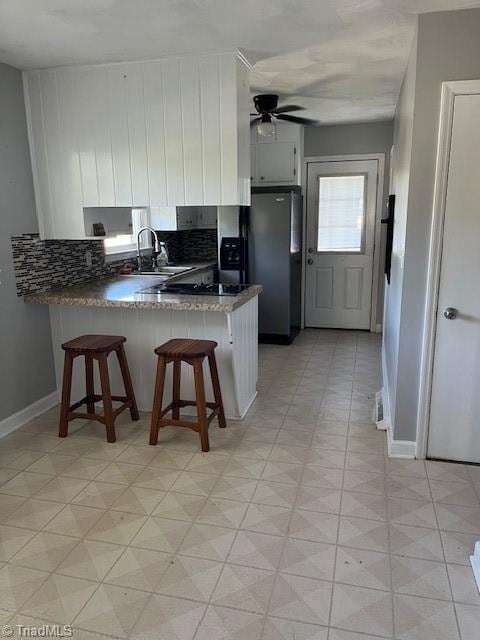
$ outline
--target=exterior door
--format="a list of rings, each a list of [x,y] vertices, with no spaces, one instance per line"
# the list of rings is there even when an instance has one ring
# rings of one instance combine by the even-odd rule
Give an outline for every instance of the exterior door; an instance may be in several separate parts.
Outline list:
[[[307,220],[306,243],[307,251],[305,305],[305,325],[310,327],[358,329],[370,329],[374,245],[378,166],[378,160],[353,160],[309,163],[307,173]]]
[[[477,177],[480,163],[480,95],[457,95],[455,99],[449,163],[439,289],[430,410],[430,422],[427,452],[428,457],[480,463],[480,306],[479,285],[480,263],[480,182]]]

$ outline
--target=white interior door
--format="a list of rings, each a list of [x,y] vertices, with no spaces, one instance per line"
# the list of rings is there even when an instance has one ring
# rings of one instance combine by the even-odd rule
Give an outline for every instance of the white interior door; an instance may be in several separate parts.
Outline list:
[[[428,457],[475,462],[480,463],[480,304],[479,285],[480,263],[480,182],[478,178],[478,168],[480,164],[480,95],[460,95],[455,97],[443,239],[430,410],[430,423],[427,452]]]
[[[378,166],[378,160],[354,160],[309,163],[307,173],[307,223],[306,236],[307,256],[305,289],[305,325],[310,327],[361,329],[369,329],[372,299],[372,285]]]

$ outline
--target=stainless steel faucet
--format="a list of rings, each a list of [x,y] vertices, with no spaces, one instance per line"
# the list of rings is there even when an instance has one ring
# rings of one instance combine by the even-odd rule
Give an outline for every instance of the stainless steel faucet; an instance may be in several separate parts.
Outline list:
[[[145,231],[149,231],[153,235],[154,241],[154,250],[153,260],[159,252],[159,242],[158,237],[156,231],[152,227],[148,226],[144,226],[138,231],[137,236],[137,265],[138,271],[142,271],[142,257],[141,253],[140,242],[141,234]]]

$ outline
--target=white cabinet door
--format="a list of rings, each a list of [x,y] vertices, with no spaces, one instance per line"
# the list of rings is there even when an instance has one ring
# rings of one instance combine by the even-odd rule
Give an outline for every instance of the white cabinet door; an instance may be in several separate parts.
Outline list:
[[[129,138],[125,75],[121,66],[117,65],[108,69],[109,115],[109,119],[111,142],[111,154],[114,176],[115,206],[132,206],[133,202],[132,195],[132,182],[130,161]]]
[[[80,68],[73,72],[74,77],[75,97],[77,109],[78,143],[82,189],[82,206],[89,207],[99,207],[99,202],[95,140],[95,107],[96,103],[94,94],[95,86],[95,74],[90,69]],[[53,174],[51,180],[56,179]]]
[[[114,172],[113,168],[109,113],[108,70],[102,66],[92,69],[85,81],[90,83],[91,90],[88,99],[88,118],[82,117],[82,135],[86,135],[95,161],[92,173],[95,174],[98,200],[98,207],[114,207],[116,202],[115,197]],[[79,103],[80,109],[82,104],[81,99]],[[80,86],[80,92],[85,88]]]
[[[35,193],[36,208],[41,238],[55,238],[55,229],[53,211],[53,199],[51,194],[47,156],[47,147],[45,138],[41,84],[43,76],[37,71],[31,71],[24,79],[27,120],[29,125],[29,142]]]
[[[129,153],[131,169],[132,191],[132,206],[148,206],[150,202],[148,180],[146,130],[145,113],[143,89],[144,85],[143,78],[143,64],[128,64],[124,69],[124,77],[126,89],[127,107],[127,116],[129,139]]]
[[[149,207],[149,213],[148,224],[158,231],[166,231],[177,230],[177,211],[176,207],[160,206]]]
[[[82,200],[82,189],[79,156],[77,150],[77,130],[75,125],[76,105],[74,90],[74,84],[70,75],[63,68],[55,71],[59,121],[59,129],[62,134],[62,143],[59,148],[60,154],[59,158],[65,190],[65,207],[57,212],[58,215],[55,226],[57,233],[74,233],[77,238],[82,237],[84,230],[81,204]]]
[[[180,64],[181,90],[181,105],[183,136],[184,171],[185,195],[189,205],[202,205],[204,201],[203,185],[202,140],[201,109],[199,83],[199,64],[197,58],[188,57],[181,60]]]
[[[167,204],[180,206],[185,204],[185,195],[182,128],[182,119],[179,107],[181,103],[181,89],[180,64],[178,60],[166,60],[163,64],[163,70],[164,86],[167,92],[164,102],[164,127],[167,176]]]
[[[291,142],[281,142],[283,143],[258,144],[256,149],[257,175],[258,184],[273,182],[283,182],[294,183],[296,176],[295,164],[296,160],[296,152],[295,143]]]
[[[197,228],[216,228],[217,224],[217,207],[206,206],[206,207],[198,207],[197,224]]]
[[[165,89],[161,62],[153,62],[144,66],[144,93],[146,128],[148,175],[150,201],[152,205],[161,207],[167,205],[167,176],[164,127],[164,99]]]
[[[197,228],[198,222],[198,207],[193,207],[186,206],[184,207],[177,207],[177,229],[182,230],[187,230]]]
[[[62,75],[60,83],[57,82],[57,70],[49,70],[45,72],[32,72],[25,84],[31,155],[34,178],[35,194],[41,237],[46,238],[62,237],[75,239],[84,237],[83,217],[80,204],[77,200],[81,193],[80,173],[75,129],[69,121],[74,105],[73,88]]]
[[[217,225],[217,207],[170,207],[150,207],[149,216],[149,224],[158,230],[179,230],[202,229],[215,229]]]
[[[200,87],[202,135],[202,155],[204,190],[204,203],[221,203],[222,163],[221,150],[220,113],[221,108],[219,78],[219,63],[217,58],[213,56],[201,56],[199,63],[199,83]]]

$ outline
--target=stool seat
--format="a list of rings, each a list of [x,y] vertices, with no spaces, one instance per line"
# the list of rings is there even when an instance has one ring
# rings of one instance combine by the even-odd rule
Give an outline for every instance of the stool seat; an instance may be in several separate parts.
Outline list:
[[[122,336],[102,335],[83,335],[62,344],[62,349],[66,351],[83,352],[109,352],[117,349],[122,344],[126,342],[126,338]]]
[[[150,445],[157,445],[159,429],[168,426],[175,426],[188,428],[199,433],[202,452],[209,452],[208,428],[212,420],[217,417],[220,428],[225,428],[226,423],[215,355],[216,342],[208,340],[180,339],[171,339],[154,350],[158,357],[157,368],[150,434]],[[182,363],[192,366],[194,376],[195,400],[183,400],[180,395],[181,383],[181,371]],[[167,406],[163,408],[163,397],[167,364],[173,362],[172,400]],[[204,359],[208,358],[214,402],[206,402],[203,367]],[[186,407],[196,407],[197,411],[196,420],[187,420],[180,417],[180,409]],[[207,417],[207,409],[212,411]],[[171,417],[165,416],[171,412]]]
[[[174,359],[187,359],[202,357],[206,357],[213,352],[217,345],[216,341],[188,339],[171,339],[155,349],[155,353],[159,356]]]

